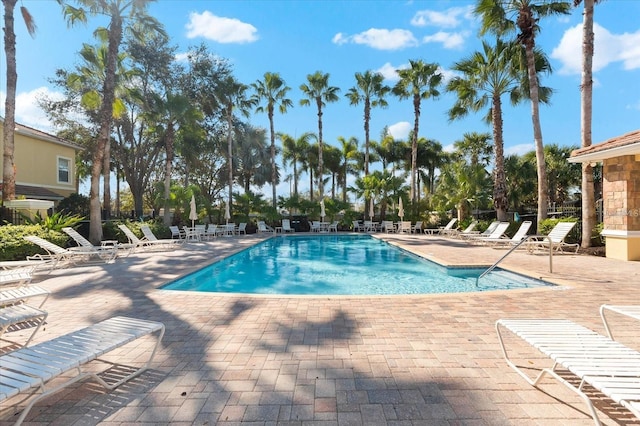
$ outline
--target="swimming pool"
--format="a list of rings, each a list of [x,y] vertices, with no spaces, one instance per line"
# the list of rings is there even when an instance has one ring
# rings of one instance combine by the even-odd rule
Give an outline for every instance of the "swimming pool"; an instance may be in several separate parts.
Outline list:
[[[478,281],[477,277],[487,268],[446,268],[411,253],[368,235],[325,235],[321,236],[282,236],[269,239],[163,286],[161,289],[212,292],[266,294],[310,295],[378,295],[470,292],[548,286],[552,284],[503,270],[498,268]]]

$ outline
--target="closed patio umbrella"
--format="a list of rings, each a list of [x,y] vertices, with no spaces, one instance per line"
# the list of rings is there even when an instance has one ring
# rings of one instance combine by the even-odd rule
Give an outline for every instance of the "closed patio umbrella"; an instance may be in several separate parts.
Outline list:
[[[326,216],[324,200],[322,200],[320,201],[321,213],[320,211],[321,220],[324,221],[324,217]]]
[[[192,227],[193,229],[195,221],[199,218],[198,217],[196,203],[194,195],[192,195],[190,203],[190,207],[189,218],[192,222]]]
[[[404,216],[403,201],[401,197],[399,197],[398,212],[398,216],[402,219]]]

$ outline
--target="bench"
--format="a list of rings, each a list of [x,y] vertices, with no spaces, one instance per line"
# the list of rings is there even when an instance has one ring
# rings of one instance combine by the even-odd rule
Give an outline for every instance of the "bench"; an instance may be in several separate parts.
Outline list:
[[[20,425],[34,404],[41,399],[85,378],[93,378],[101,385],[110,390],[139,375],[149,368],[161,342],[165,329],[162,323],[120,316],[111,318],[93,325],[29,347],[19,349],[0,356],[0,406],[6,400],[27,391],[31,391],[35,397],[26,405],[15,424]],[[82,369],[85,365],[114,350],[135,340],[154,333],[158,334],[155,345],[144,365],[127,375],[112,383],[107,382],[97,373]],[[56,379],[56,385],[49,388],[48,384],[52,379],[64,377],[67,379],[60,384]]]
[[[503,354],[508,365],[530,384],[536,387],[542,378],[547,374],[553,377],[576,393],[585,401],[596,425],[601,425],[593,404],[583,390],[584,385],[588,384],[608,397],[631,411],[636,417],[640,418],[640,353],[596,332],[568,320],[560,319],[501,319],[496,322],[496,329]],[[530,377],[509,358],[503,339],[503,330],[509,331],[553,360],[553,367],[543,368],[535,378]],[[581,380],[577,387],[558,374],[558,369],[566,369]]]

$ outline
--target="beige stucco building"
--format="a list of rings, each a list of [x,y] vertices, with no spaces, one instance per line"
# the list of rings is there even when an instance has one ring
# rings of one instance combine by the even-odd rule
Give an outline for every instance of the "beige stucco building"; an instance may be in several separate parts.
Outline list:
[[[16,124],[15,135],[14,161],[16,172],[16,198],[23,198],[52,201],[57,202],[77,191],[77,179],[75,167],[75,156],[83,147],[49,134],[21,124]],[[0,157],[3,152],[4,128],[4,120],[0,118]],[[2,190],[3,162],[0,158],[0,194]]]
[[[606,239],[606,256],[612,258],[640,261],[640,130],[636,130],[594,145],[573,151],[569,161],[576,163],[603,163],[603,215],[604,229],[602,234]]]

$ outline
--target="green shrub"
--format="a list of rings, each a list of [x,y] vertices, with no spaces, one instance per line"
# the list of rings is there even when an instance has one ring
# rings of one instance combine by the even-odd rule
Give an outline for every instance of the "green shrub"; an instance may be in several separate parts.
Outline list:
[[[82,221],[84,218],[77,215],[69,215],[59,212],[55,213],[51,216],[42,217],[38,211],[33,219],[29,219],[27,216],[23,216],[26,222],[32,225],[41,225],[43,228],[56,231],[61,231],[62,228],[67,227],[73,227]]]
[[[40,237],[65,248],[68,244],[69,238],[67,235],[57,231],[44,228],[42,225],[7,225],[5,226],[0,226],[0,240],[2,243],[0,246],[0,261],[21,260],[25,260],[27,256],[31,256],[38,253],[45,254],[46,252],[39,247],[25,240],[23,236],[32,235]]]

